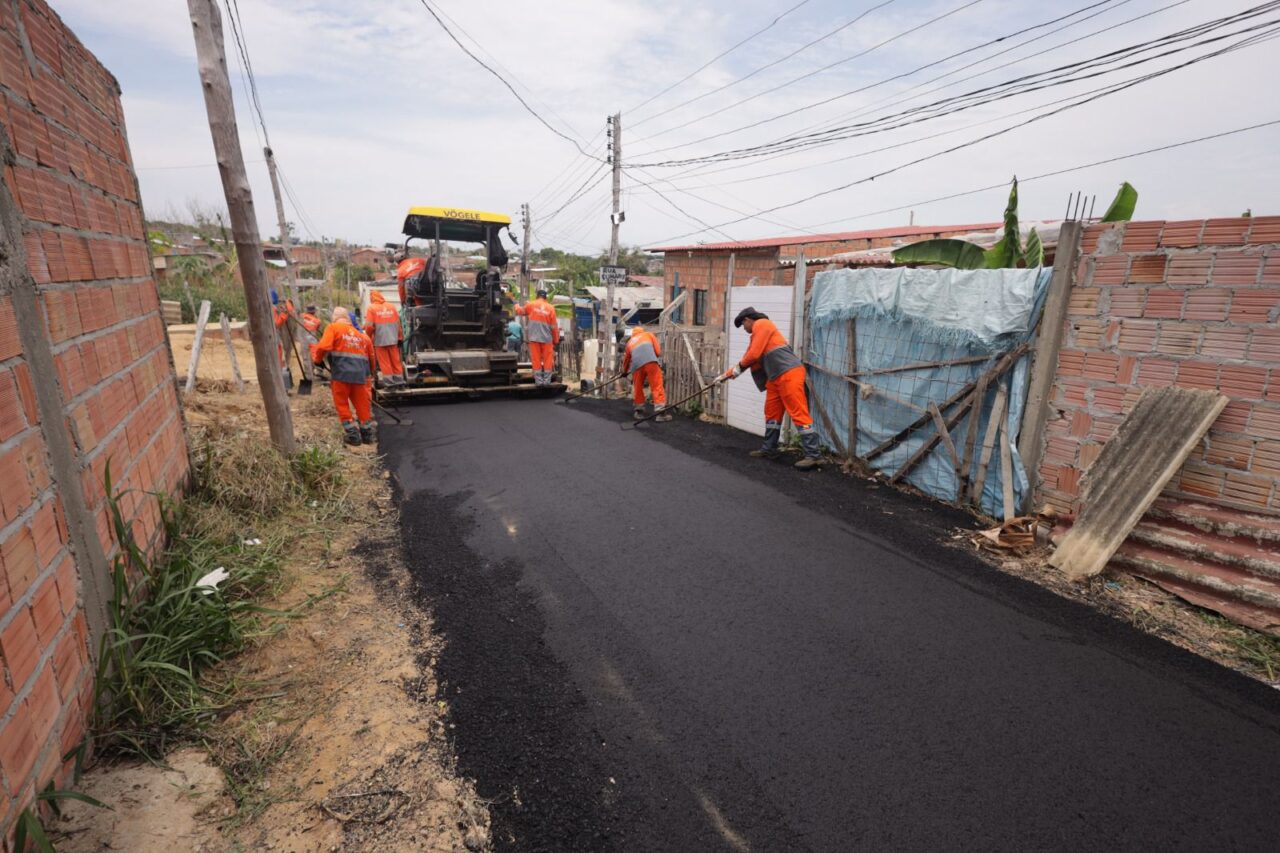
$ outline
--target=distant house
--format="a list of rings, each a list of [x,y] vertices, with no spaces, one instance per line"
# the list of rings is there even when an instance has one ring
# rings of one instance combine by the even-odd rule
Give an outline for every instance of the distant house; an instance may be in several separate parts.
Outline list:
[[[379,271],[386,271],[390,266],[390,258],[385,249],[363,247],[352,251],[350,255],[351,263],[356,266],[369,266]]]
[[[679,292],[690,291],[690,299],[681,313],[683,321],[724,331],[729,269],[733,269],[733,286],[743,286],[753,282],[764,285],[789,285],[794,282],[795,262],[800,252],[804,252],[807,262],[832,263],[832,255],[845,255],[866,250],[886,248],[926,239],[955,237],[972,232],[986,232],[1000,227],[999,223],[926,226],[904,226],[858,231],[800,236],[787,236],[744,241],[663,246],[647,250],[663,253],[665,299],[669,303]]]
[[[320,265],[322,261],[321,249],[319,247],[307,245],[293,245],[290,250],[290,254],[294,263],[298,265]]]

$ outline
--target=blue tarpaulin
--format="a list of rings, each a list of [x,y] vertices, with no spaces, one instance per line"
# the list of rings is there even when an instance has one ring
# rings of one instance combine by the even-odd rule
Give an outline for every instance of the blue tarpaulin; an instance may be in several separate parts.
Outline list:
[[[997,359],[1033,336],[1053,269],[944,270],[898,268],[824,271],[815,276],[808,320],[807,359],[821,369],[811,371],[814,396],[825,415],[816,422],[824,441],[831,447],[847,447],[851,412],[856,408],[855,454],[862,456],[918,420],[931,401],[938,406],[991,367]],[[1015,447],[1026,397],[1029,357],[1024,355],[1005,376],[1009,401],[1004,439],[1011,443],[1015,500],[1021,506],[1029,483]],[[960,500],[955,465],[941,442],[907,474],[906,480],[931,496],[950,501]],[[891,475],[936,432],[931,420],[891,449],[870,460],[875,469]],[[979,507],[995,517],[1002,513],[1000,454],[995,452],[988,468]],[[984,398],[975,445],[980,447],[998,392],[994,382]],[[949,432],[961,456],[973,419],[967,415]],[[883,373],[870,372],[922,363],[967,361],[967,363]],[[864,388],[858,395],[855,386],[840,377],[855,369]],[[979,452],[974,451],[969,473],[971,480],[977,473]]]

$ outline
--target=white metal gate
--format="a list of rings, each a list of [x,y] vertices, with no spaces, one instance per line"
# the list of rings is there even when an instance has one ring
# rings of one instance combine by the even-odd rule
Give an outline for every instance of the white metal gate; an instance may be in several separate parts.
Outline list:
[[[737,365],[749,345],[749,336],[745,330],[732,326],[732,318],[744,308],[750,306],[769,317],[787,339],[791,340],[793,300],[793,286],[741,286],[730,288],[728,314],[730,321],[726,366]],[[743,376],[729,383],[726,398],[726,420],[730,426],[762,436],[764,435],[764,393],[759,391],[749,376]]]

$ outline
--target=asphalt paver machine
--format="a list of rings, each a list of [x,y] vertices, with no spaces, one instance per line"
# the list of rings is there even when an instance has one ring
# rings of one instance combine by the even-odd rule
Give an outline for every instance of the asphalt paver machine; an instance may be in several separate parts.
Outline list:
[[[377,388],[378,400],[389,403],[502,395],[551,396],[563,392],[566,386],[555,376],[551,385],[536,386],[530,362],[520,362],[517,353],[505,349],[505,329],[510,317],[505,305],[501,277],[509,259],[500,239],[501,231],[510,227],[511,219],[504,215],[456,208],[412,207],[403,223],[405,257],[426,243],[426,267],[406,281],[402,314],[406,383]],[[461,278],[454,276],[445,242],[483,245],[485,269],[463,272]]]

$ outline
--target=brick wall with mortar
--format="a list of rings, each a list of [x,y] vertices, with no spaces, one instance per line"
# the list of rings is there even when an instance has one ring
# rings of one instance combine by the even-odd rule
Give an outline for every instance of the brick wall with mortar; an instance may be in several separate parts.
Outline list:
[[[1073,514],[1078,508],[1080,478],[1145,387],[1174,386],[1220,390],[1231,399],[1204,441],[1166,488],[1167,495],[1206,501],[1255,512],[1280,512],[1280,280],[1280,216],[1182,221],[1153,221],[1091,226],[1084,232],[1056,374],[1040,474],[1039,502]]]
[[[680,289],[707,290],[707,327],[724,329],[724,309],[730,254],[734,255],[734,286],[746,286],[754,276],[759,285],[792,285],[796,279],[794,266],[780,268],[779,264],[782,259],[794,261],[802,248],[809,261],[839,253],[893,246],[899,241],[893,237],[839,239],[733,251],[728,249],[671,251],[664,254],[664,278],[665,300],[671,301],[676,272],[680,272]],[[956,228],[940,226],[931,232],[915,235],[914,240],[956,236],[967,233],[971,227]],[[692,323],[692,308],[683,313],[685,322]]]
[[[125,132],[117,82],[41,0],[0,0],[0,142],[5,148],[4,186],[0,193],[6,251],[0,283],[0,601],[0,649],[4,675],[0,687],[0,783],[6,796],[0,827],[8,828],[39,787],[66,779],[62,756],[83,739],[92,696],[93,638],[104,624],[108,563],[114,549],[102,482],[109,462],[114,482],[131,493],[124,502],[125,513],[138,515],[136,535],[148,542],[160,527],[157,509],[140,496],[147,492],[175,492],[186,475],[187,455],[174,375],[148,255],[138,191]]]

